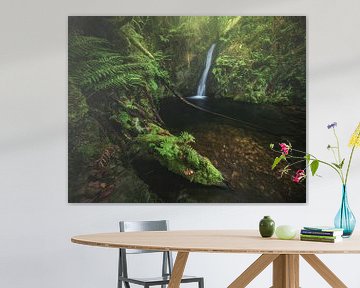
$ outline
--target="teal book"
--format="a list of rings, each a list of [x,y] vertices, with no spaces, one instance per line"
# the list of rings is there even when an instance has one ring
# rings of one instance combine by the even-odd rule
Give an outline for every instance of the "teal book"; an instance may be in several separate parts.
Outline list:
[[[330,226],[306,226],[302,229],[314,231],[327,232],[343,232],[343,228],[337,228]]]

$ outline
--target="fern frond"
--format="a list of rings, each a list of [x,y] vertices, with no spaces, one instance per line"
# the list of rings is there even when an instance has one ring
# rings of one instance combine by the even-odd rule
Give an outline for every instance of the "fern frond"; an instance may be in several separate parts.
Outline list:
[[[117,90],[130,90],[135,88],[139,88],[145,90],[149,90],[149,83],[152,83],[152,88],[157,87],[154,83],[159,78],[166,77],[167,74],[160,68],[156,60],[140,53],[134,53],[130,55],[122,55],[117,52],[107,40],[95,37],[74,35],[69,38],[69,74],[83,90],[88,91],[97,92],[110,89]],[[135,31],[131,31],[133,37],[136,33]]]

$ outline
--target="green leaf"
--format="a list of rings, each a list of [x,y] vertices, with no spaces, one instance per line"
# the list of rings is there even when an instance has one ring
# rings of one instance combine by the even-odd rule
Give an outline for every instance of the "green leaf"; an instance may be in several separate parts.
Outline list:
[[[282,159],[286,159],[284,155],[282,155],[280,156],[275,158],[273,164],[272,163],[272,168],[271,168],[272,170],[279,164]]]
[[[311,162],[310,161],[310,156],[311,155],[307,154],[303,157],[306,159],[307,163]]]
[[[274,148],[274,144],[272,144],[274,143],[270,144],[270,148],[273,149]]]
[[[281,160],[281,158],[280,157],[276,157],[274,160],[274,161],[271,168],[273,170],[278,164]]]
[[[336,163],[332,162],[330,163],[336,167],[336,168],[341,169],[340,165]]]
[[[342,168],[344,164],[345,159],[344,158],[340,164],[338,164],[333,162],[330,164],[332,164],[339,169],[343,169]]]
[[[343,159],[340,164],[339,167],[341,169],[342,169],[345,161],[345,159]]]
[[[311,171],[313,176],[315,175],[317,170],[318,170],[319,165],[319,161],[315,159],[315,160],[312,161],[310,165]]]

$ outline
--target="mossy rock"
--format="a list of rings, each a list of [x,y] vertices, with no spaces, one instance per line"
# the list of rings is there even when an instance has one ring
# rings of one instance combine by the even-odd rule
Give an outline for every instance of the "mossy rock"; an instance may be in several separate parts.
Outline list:
[[[220,171],[214,167],[209,159],[201,155],[189,145],[195,141],[193,136],[186,132],[181,133],[180,136],[173,135],[167,130],[153,124],[150,124],[147,129],[148,132],[137,137],[137,140],[140,144],[145,145],[149,152],[164,166],[171,171],[182,176],[192,182],[193,182],[205,185],[217,185],[223,182],[223,177]]]

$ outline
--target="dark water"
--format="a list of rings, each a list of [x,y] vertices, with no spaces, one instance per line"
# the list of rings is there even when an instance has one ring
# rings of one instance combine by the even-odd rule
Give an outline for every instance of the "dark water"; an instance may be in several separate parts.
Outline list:
[[[211,187],[190,183],[180,176],[175,175],[151,160],[135,163],[139,174],[163,202],[242,203],[276,203],[287,202],[302,203],[306,201],[305,185],[292,183],[290,175],[280,178],[279,174],[271,170],[271,165],[275,154],[269,148],[270,143],[276,144],[281,142],[288,141],[299,150],[306,151],[306,114],[305,107],[281,107],[273,105],[260,105],[237,102],[231,100],[210,98],[196,99],[188,98],[192,103],[214,112],[226,115],[228,118],[218,116],[195,109],[177,98],[167,98],[161,104],[160,114],[168,129],[175,134],[184,131],[191,133],[196,139],[194,147],[199,153],[209,158],[212,162],[222,173],[226,180],[226,184],[221,187]]]
[[[280,107],[275,105],[266,105],[246,103],[224,99],[218,99],[206,97],[197,99],[197,96],[185,98],[189,101],[201,107],[234,119],[234,121],[197,110],[175,98],[168,98],[162,102],[161,109],[161,114],[163,119],[170,128],[177,129],[187,129],[195,125],[199,125],[210,122],[215,123],[223,123],[235,127],[251,130],[255,133],[258,132],[265,133],[270,137],[278,141],[279,137],[285,140],[293,140],[290,142],[300,149],[305,150],[306,144],[306,112],[305,107],[293,106]]]

